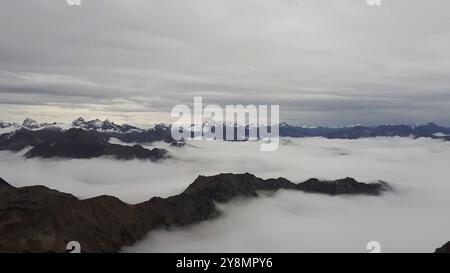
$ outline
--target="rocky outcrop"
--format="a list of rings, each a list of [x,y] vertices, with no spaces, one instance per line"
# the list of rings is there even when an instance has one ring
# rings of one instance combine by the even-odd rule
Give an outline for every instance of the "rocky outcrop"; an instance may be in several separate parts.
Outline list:
[[[142,233],[133,234],[134,226],[138,222],[134,211],[134,207],[125,203],[114,197],[102,196],[86,200],[80,200],[69,194],[63,193],[40,186],[18,188],[10,187],[0,191],[0,252],[63,252],[68,241],[79,240],[86,251],[110,252],[118,250],[121,246],[129,244],[142,237]]]
[[[106,139],[94,132],[74,128],[61,133],[59,137],[39,144],[25,154],[25,157],[30,158],[36,157],[49,158],[74,158],[83,159],[94,158],[104,156],[110,156],[115,158],[124,160],[137,159],[148,159],[154,161],[163,158],[167,156],[167,150],[155,148],[151,150],[146,149],[139,145],[127,146],[109,143]]]
[[[436,249],[435,252],[436,253],[450,253],[450,241],[448,242],[441,247]]]
[[[318,193],[323,193],[331,195],[348,194],[380,195],[384,191],[388,190],[392,190],[388,184],[383,181],[379,181],[376,183],[372,183],[368,184],[359,182],[352,178],[347,177],[347,178],[334,181],[321,181],[317,179],[310,179],[305,182],[301,183],[297,185],[297,189],[307,192]]]
[[[11,187],[11,185],[4,180],[5,179],[0,178],[0,189],[4,187]]]
[[[115,252],[124,246],[128,246],[140,239],[148,232],[155,229],[173,226],[181,226],[196,223],[216,217],[220,214],[215,204],[227,202],[239,196],[250,197],[257,197],[259,191],[275,191],[280,189],[299,190],[307,189],[311,192],[329,194],[364,194],[377,195],[389,189],[386,183],[363,184],[350,179],[327,182],[316,180],[309,180],[304,183],[296,184],[282,178],[264,180],[253,175],[248,174],[222,174],[208,177],[200,176],[181,194],[166,198],[155,197],[145,202],[134,205],[127,204],[114,197],[108,196],[101,196],[84,200],[80,200],[70,194],[64,193],[41,186],[16,188],[10,185],[5,180],[0,180],[0,252],[63,252],[68,241],[78,241],[85,252]],[[330,184],[339,185],[330,190]]]

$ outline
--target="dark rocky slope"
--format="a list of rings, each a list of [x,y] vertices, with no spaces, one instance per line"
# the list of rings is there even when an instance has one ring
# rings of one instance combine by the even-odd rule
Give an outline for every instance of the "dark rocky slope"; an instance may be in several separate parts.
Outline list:
[[[61,136],[62,132],[58,129],[50,129],[34,131],[27,129],[22,128],[12,133],[0,135],[0,151],[6,150],[15,151],[19,151],[29,146],[35,146],[40,144],[46,141],[51,141],[55,140]]]
[[[171,135],[171,127],[163,124],[159,124],[147,130],[141,129],[127,124],[119,125],[107,120],[103,121],[98,120],[86,121],[80,117],[70,125],[74,129],[81,129],[104,139],[116,138],[123,142],[130,143],[150,143],[158,141],[162,141],[171,144],[176,144],[181,147],[183,143],[174,140]],[[62,135],[66,130],[56,124],[39,124],[34,121],[28,121],[26,120],[22,126],[9,124],[13,128],[11,132],[0,134],[0,151],[4,150],[19,151],[28,146],[35,146],[44,142],[54,140]],[[0,126],[4,126],[9,125],[0,121]]]
[[[313,179],[303,183],[295,184],[283,178],[264,180],[250,174],[221,174],[209,177],[200,176],[181,194],[166,198],[155,197],[145,202],[134,205],[127,204],[114,197],[108,196],[101,196],[81,201],[72,195],[40,186],[17,188],[0,179],[0,252],[63,252],[68,241],[78,241],[85,252],[114,252],[139,240],[149,231],[170,226],[182,226],[213,218],[219,215],[215,202],[227,202],[238,196],[251,197],[257,196],[259,191],[275,191],[281,189],[300,190],[310,192],[330,194],[360,194],[379,195],[391,188],[384,182],[368,184],[360,183],[350,178],[330,182]]]
[[[127,146],[109,143],[106,139],[94,132],[88,131],[81,129],[71,129],[61,133],[58,137],[41,143],[37,145],[24,155],[28,158],[38,157],[47,158],[93,158],[103,156],[110,156],[119,159],[129,160],[132,159],[149,159],[153,161],[160,159],[167,156],[167,150],[155,148],[151,150],[146,149],[139,145]]]
[[[32,130],[26,127],[22,127],[14,132],[2,134],[0,136],[0,151],[8,150],[11,151],[19,151],[27,147],[35,147],[41,144],[53,142],[65,137],[66,137],[74,132],[85,132],[93,138],[100,139],[107,141],[112,138],[116,138],[125,143],[150,143],[158,141],[163,141],[169,144],[172,144],[178,147],[182,147],[184,143],[181,141],[175,141],[171,136],[170,131],[170,127],[165,127],[161,125],[147,130],[137,130],[131,129],[124,131],[120,131],[125,129],[106,131],[99,131],[92,129],[81,127],[72,128],[68,130],[63,130],[57,127],[51,126],[36,130]],[[123,125],[119,128],[128,128]]]
[[[436,249],[435,252],[436,253],[450,253],[450,241],[448,242],[441,247]]]

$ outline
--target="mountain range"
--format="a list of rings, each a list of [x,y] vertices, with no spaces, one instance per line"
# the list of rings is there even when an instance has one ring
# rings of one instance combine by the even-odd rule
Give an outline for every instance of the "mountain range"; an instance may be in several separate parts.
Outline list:
[[[272,192],[281,189],[301,191],[311,193],[333,195],[369,195],[376,196],[394,190],[387,182],[362,183],[350,178],[328,181],[312,179],[296,184],[283,178],[269,179],[265,180],[248,173],[244,174],[222,174],[206,177],[201,175],[181,194],[166,198],[154,197],[148,201],[133,205],[125,203],[115,197],[103,196],[82,200],[68,193],[64,193],[41,186],[34,186],[17,188],[0,178],[0,252],[64,252],[67,242],[75,240],[81,243],[84,252],[115,252],[140,240],[150,231],[175,226],[183,226],[193,224],[220,216],[215,203],[226,203],[239,196],[250,197],[257,197],[260,191]],[[107,120],[103,121],[97,120],[87,121],[79,118],[70,124],[48,123],[41,124],[31,119],[27,119],[20,125],[14,123],[0,122],[0,150],[19,151],[31,147],[23,156],[27,158],[94,158],[104,156],[122,160],[141,159],[154,161],[170,157],[166,149],[147,149],[137,144],[130,146],[110,143],[112,137],[127,143],[150,143],[159,140],[178,147],[183,147],[184,141],[175,141],[171,136],[171,125],[160,124],[148,129],[143,129],[126,124],[118,125]],[[398,125],[331,127],[316,127],[294,126],[282,122],[279,127],[281,137],[322,137],[332,139],[355,139],[381,136],[388,137],[425,137],[449,141],[450,129],[431,123],[419,125]],[[437,252],[450,252],[450,242],[435,250]],[[236,137],[238,126],[232,125]],[[252,129],[246,126],[243,131],[247,133]],[[211,126],[226,126],[216,124]]]
[[[109,143],[101,134],[97,134],[94,132],[75,128],[73,128],[66,131],[58,132],[51,137],[51,139],[45,140],[40,143],[36,143],[34,147],[25,154],[26,158],[40,157],[43,158],[82,158],[86,159],[107,156],[122,160],[141,159],[147,159],[154,161],[167,157],[167,150],[155,148],[150,150],[138,145],[129,146]]]
[[[0,132],[0,150],[20,151],[27,147],[32,147],[25,155],[26,158],[40,157],[45,158],[93,158],[103,156],[126,160],[133,159],[148,159],[153,161],[168,157],[168,150],[155,148],[151,149],[147,149],[137,144],[130,146],[110,143],[111,138],[116,138],[125,143],[149,143],[157,141],[163,141],[180,147],[184,143],[174,141],[171,136],[170,129],[161,124],[149,129],[145,130],[126,124],[118,125],[107,120],[103,121],[97,120],[86,121],[82,118],[75,119],[71,124],[51,123],[45,123],[41,124],[32,119],[27,118],[21,125],[13,123],[0,122],[0,127],[4,130]]]
[[[148,149],[136,144],[132,146],[116,144],[113,144],[108,141],[109,137],[96,131],[73,128],[66,130],[54,129],[32,130],[21,128],[12,133],[0,136],[0,151],[4,150],[19,151],[27,147],[32,147],[29,151],[25,153],[24,157],[29,158],[39,157],[44,158],[80,158],[87,159],[105,156],[123,160],[140,159],[147,159],[153,161],[169,157],[167,150],[158,148]]]
[[[403,137],[412,137],[417,138],[421,137],[438,138],[446,140],[450,140],[450,128],[439,126],[431,122],[418,125],[391,125],[369,126],[364,126],[360,125],[343,127],[310,127],[294,126],[284,123],[280,124],[280,136],[293,137],[322,137],[332,139],[354,139],[374,137],[392,137],[396,136]]]
[[[100,196],[84,200],[80,200],[71,194],[61,192],[42,186],[34,186],[15,188],[0,177],[0,252],[63,252],[68,241],[79,241],[84,252],[115,252],[143,238],[145,234],[152,230],[176,226],[183,226],[193,224],[220,216],[220,212],[216,207],[216,203],[226,203],[237,197],[257,197],[260,191],[272,192],[282,189],[302,191],[311,193],[333,195],[354,195],[358,194],[378,196],[393,189],[385,182],[363,183],[347,178],[334,181],[323,181],[316,179],[311,179],[305,182],[296,184],[284,178],[269,179],[265,180],[248,173],[242,174],[227,173],[208,177],[200,176],[180,194],[166,198],[154,197],[147,201],[134,205],[127,204],[113,196]]]
[[[437,125],[431,122],[417,125],[388,125],[370,126],[356,125],[340,127],[310,126],[300,126],[292,125],[283,122],[279,124],[279,133],[281,137],[291,137],[295,138],[306,137],[322,137],[332,139],[354,139],[374,137],[412,137],[416,138],[423,137],[447,140],[450,140],[450,128]],[[103,121],[96,119],[87,121],[81,117],[69,124],[57,123],[39,123],[32,119],[28,118],[20,125],[16,123],[0,122],[0,135],[14,132],[23,129],[31,130],[35,131],[40,130],[67,130],[71,128],[78,128],[98,132],[109,138],[113,137],[127,143],[150,143],[156,141],[162,141],[178,145],[171,136],[171,129],[172,125],[161,123],[147,129],[125,124],[120,125],[110,121],[107,119]],[[226,130],[233,130],[235,139],[247,139],[251,130],[257,131],[259,136],[259,128],[253,126],[231,125],[222,123],[210,122],[205,122],[202,127],[210,127],[209,129],[213,131],[219,126],[223,126],[224,136]],[[191,135],[203,129],[193,125],[179,129],[191,131]],[[239,132],[243,132],[243,135],[238,137]]]
[[[87,121],[80,117],[70,124],[50,123],[41,124],[31,119],[27,119],[20,125],[13,123],[0,122],[0,150],[19,151],[27,147],[33,148],[24,155],[28,158],[36,157],[51,158],[91,158],[103,156],[108,156],[118,159],[149,159],[153,161],[169,156],[165,149],[147,149],[138,145],[161,141],[177,147],[184,147],[185,141],[177,141],[172,138],[171,131],[172,125],[158,124],[148,130],[125,124],[119,125],[109,121],[92,120]],[[418,125],[384,125],[371,127],[365,126],[331,127],[316,127],[294,126],[282,122],[279,126],[280,136],[296,138],[307,137],[321,137],[331,139],[354,139],[374,137],[412,137],[416,138],[423,137],[450,141],[450,128],[439,126],[433,123]],[[233,125],[228,127],[224,124],[208,123],[204,126],[212,126],[211,130],[215,130],[216,126],[223,126],[225,136],[227,130],[234,130],[234,136],[233,141],[242,140],[248,140],[250,130],[259,132],[259,128],[252,128],[248,126]],[[136,144],[133,146],[109,143],[113,138],[129,144]],[[187,129],[194,135],[199,128],[192,127]]]

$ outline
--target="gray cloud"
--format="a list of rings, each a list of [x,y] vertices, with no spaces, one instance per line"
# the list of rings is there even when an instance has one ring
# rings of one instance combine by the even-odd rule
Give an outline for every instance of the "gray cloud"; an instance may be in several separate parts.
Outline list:
[[[155,122],[150,113],[158,113],[158,118],[167,119],[171,108],[178,103],[192,103],[194,95],[202,95],[206,102],[224,104],[280,104],[282,118],[288,121],[339,125],[353,123],[415,122],[434,121],[450,125],[449,71],[450,21],[448,14],[450,5],[447,1],[401,0],[384,2],[382,7],[369,7],[364,0],[322,1],[290,0],[235,0],[155,1],[84,0],[81,7],[68,7],[64,1],[46,0],[40,1],[4,0],[0,12],[0,105],[11,104],[17,110],[15,115],[8,107],[0,107],[1,119],[18,119],[26,116],[48,117],[29,110],[27,106],[53,106],[61,119],[68,120],[74,118],[73,112],[65,109],[78,109],[77,114],[83,111],[88,103],[103,116],[128,118],[136,123]]]

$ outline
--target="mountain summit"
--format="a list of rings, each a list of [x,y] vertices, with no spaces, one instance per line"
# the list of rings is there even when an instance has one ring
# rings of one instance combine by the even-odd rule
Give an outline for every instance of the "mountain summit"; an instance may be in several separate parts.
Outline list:
[[[23,121],[22,126],[30,129],[35,129],[40,127],[40,124],[35,121],[36,120],[29,118],[27,118]]]
[[[126,132],[134,130],[141,130],[138,128],[127,124],[119,125],[112,122],[107,119],[103,121],[99,119],[92,120],[88,121],[81,117],[80,117],[78,118],[72,122],[72,126],[89,130],[105,131],[109,131]]]

